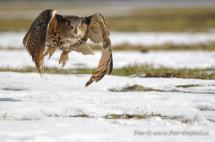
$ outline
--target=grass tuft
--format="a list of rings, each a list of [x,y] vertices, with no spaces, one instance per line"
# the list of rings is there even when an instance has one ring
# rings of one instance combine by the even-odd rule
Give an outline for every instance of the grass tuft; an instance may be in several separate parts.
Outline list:
[[[105,115],[104,118],[107,119],[146,119],[150,118],[150,115],[144,114],[107,114],[109,115]]]
[[[201,86],[202,85],[196,84],[188,84],[184,85],[178,85],[175,87],[180,88],[189,88]]]
[[[134,85],[130,85],[132,86],[128,85],[127,86],[120,88],[114,88],[108,89],[109,91],[114,92],[124,92],[139,91],[154,91],[163,92],[163,90],[151,88],[147,88],[141,85],[136,84]]]

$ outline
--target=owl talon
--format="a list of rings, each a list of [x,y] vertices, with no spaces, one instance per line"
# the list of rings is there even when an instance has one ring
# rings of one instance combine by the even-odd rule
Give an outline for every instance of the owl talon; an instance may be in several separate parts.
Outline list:
[[[63,63],[62,64],[63,68],[64,67],[69,58],[68,55],[69,52],[63,51],[60,57],[59,64]]]
[[[45,56],[48,55],[49,60],[55,51],[56,49],[56,48],[49,46],[45,53]]]

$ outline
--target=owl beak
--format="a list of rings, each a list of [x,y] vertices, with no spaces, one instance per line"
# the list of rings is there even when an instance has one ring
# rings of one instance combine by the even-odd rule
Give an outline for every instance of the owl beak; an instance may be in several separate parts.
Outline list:
[[[77,27],[75,30],[75,34],[77,35]]]

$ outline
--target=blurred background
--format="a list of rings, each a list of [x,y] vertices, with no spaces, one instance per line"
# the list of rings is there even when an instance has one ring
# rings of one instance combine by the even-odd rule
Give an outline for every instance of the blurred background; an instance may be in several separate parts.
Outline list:
[[[213,71],[215,64],[214,60],[215,54],[214,52],[215,48],[215,0],[131,0],[61,0],[0,0],[0,56],[3,61],[0,64],[2,71],[6,71],[35,72],[34,65],[22,45],[22,39],[27,30],[30,26],[33,20],[42,10],[50,8],[58,10],[59,14],[86,16],[97,12],[101,13],[106,17],[110,30],[114,53],[114,70],[113,74],[120,75],[145,74],[148,76],[171,76],[193,78],[203,78],[198,74],[194,74],[196,70],[192,71],[192,75],[186,73],[185,71],[192,69],[196,69],[199,71],[204,72],[205,76],[212,80],[215,76]],[[47,72],[52,73],[91,73],[91,68],[95,67],[100,57],[100,53],[96,47],[93,47],[96,53],[96,56],[83,56],[77,53],[72,53],[68,64],[63,69],[58,65],[59,53],[50,60],[46,60]],[[151,71],[161,69],[154,74],[148,73],[148,68]],[[180,68],[185,70],[178,74]],[[16,57],[16,62],[13,61]]]
[[[92,14],[96,12],[99,12],[108,17],[109,24],[112,31],[130,31],[128,32],[137,31],[158,31],[162,32],[169,31],[173,32],[180,31],[205,31],[213,29],[214,23],[214,11],[215,1],[211,0],[144,0],[131,0],[133,1],[125,0],[58,0],[36,0],[38,1],[30,0],[0,0],[0,9],[1,31],[23,31],[27,29],[34,18],[43,10],[48,8],[57,9],[59,13],[66,14],[71,14],[83,16]]]

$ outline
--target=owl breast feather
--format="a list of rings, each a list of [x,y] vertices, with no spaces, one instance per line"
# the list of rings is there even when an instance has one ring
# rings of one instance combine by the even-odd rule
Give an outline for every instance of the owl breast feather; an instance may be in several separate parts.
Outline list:
[[[73,49],[73,47],[77,42],[81,40],[82,39],[76,38],[63,38],[62,41],[63,45],[62,43],[61,48],[62,49],[66,51],[70,50],[72,47]]]
[[[48,36],[47,45],[49,45],[53,47],[58,48],[62,50],[67,51],[71,50],[76,43],[82,39],[80,38],[75,38],[69,37],[65,37],[61,35],[61,36],[51,34],[49,35]]]

